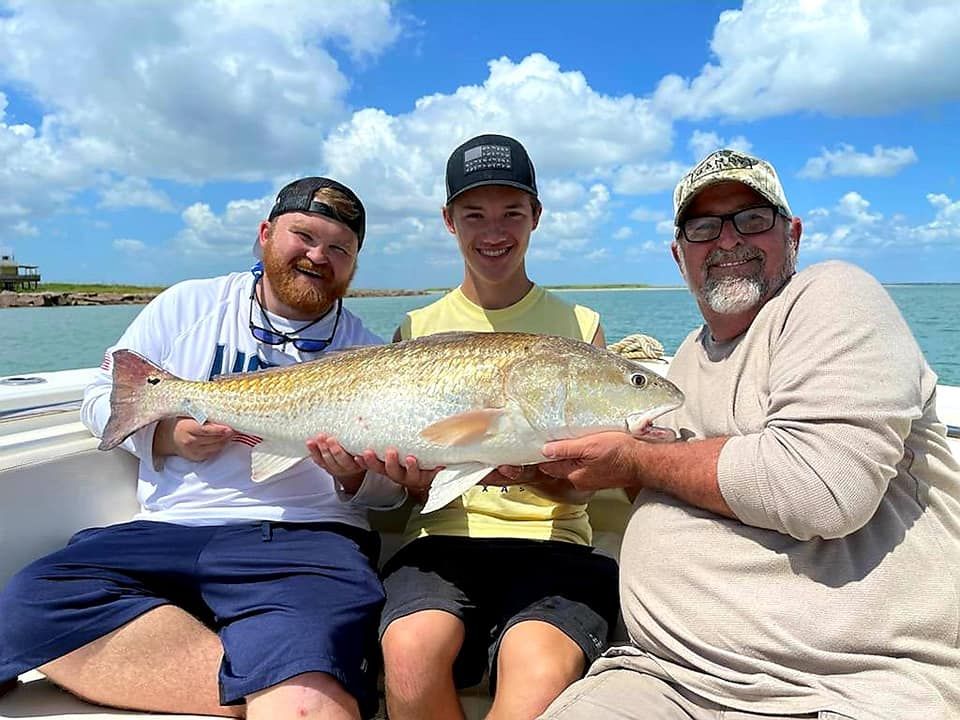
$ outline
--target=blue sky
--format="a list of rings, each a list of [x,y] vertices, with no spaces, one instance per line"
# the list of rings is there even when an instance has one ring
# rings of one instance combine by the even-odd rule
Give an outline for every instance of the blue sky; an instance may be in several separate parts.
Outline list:
[[[835,257],[858,263],[886,282],[960,281],[960,65],[954,60],[960,37],[956,0],[785,0],[636,2],[500,1],[301,2],[0,0],[0,247],[14,250],[18,262],[39,265],[45,280],[160,284],[247,268],[256,227],[279,187],[299,175],[328,174],[353,186],[367,206],[369,226],[355,285],[366,288],[450,286],[459,282],[463,264],[440,219],[444,161],[455,146],[474,134],[500,131],[524,142],[537,168],[545,214],[527,255],[530,275],[540,283],[681,283],[669,253],[671,189],[684,170],[716,147],[733,146],[770,159],[780,172],[792,208],[805,222],[800,265]]]

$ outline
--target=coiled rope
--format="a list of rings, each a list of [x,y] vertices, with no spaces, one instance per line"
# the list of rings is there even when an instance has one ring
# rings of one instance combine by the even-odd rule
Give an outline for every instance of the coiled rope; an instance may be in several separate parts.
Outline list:
[[[632,360],[663,360],[664,349],[661,343],[654,337],[643,334],[630,334],[617,342],[607,346],[607,350]]]

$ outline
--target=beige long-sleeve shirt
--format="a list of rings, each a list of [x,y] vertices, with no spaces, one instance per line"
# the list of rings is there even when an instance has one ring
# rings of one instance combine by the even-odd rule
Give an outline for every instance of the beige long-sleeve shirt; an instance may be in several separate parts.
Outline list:
[[[688,402],[670,418],[674,427],[699,437],[730,436],[719,457],[718,474],[721,493],[739,520],[727,519],[650,490],[640,493],[621,550],[621,588],[624,616],[634,646],[614,649],[590,671],[627,667],[658,676],[723,705],[761,714],[831,712],[861,720],[946,720],[960,717],[960,473],[935,412],[935,378],[893,301],[873,278],[849,264],[830,262],[813,266],[795,275],[763,309],[745,334],[725,344],[713,343],[707,330],[691,333],[674,357],[669,377],[685,391]]]

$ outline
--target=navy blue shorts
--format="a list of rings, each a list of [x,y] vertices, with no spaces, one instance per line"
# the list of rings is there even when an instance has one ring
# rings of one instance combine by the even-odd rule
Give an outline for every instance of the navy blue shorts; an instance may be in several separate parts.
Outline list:
[[[12,578],[0,594],[0,683],[58,658],[105,635],[155,607],[170,603],[187,611],[218,633],[225,651],[219,675],[221,704],[240,704],[249,695],[305,672],[324,672],[334,677],[355,697],[365,717],[376,712],[376,680],[379,667],[376,627],[385,596],[375,570],[381,541],[375,533],[340,523],[261,523],[192,527],[147,521],[79,531],[63,549],[33,563]]]
[[[615,559],[593,547],[564,542],[519,539],[430,536],[414,540],[396,553],[385,565],[382,573],[387,598],[380,625],[381,638],[391,622],[417,611],[444,610],[464,621],[466,636],[453,668],[455,684],[461,688],[478,684],[488,670],[491,695],[496,689],[496,658],[504,633],[517,623],[530,620],[544,621],[560,629],[584,651],[585,669],[605,650],[619,616],[618,566]]]

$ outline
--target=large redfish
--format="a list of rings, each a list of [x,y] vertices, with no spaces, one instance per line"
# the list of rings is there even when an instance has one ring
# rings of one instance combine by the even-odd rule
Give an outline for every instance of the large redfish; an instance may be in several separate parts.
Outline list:
[[[264,482],[307,456],[306,439],[322,432],[336,437],[347,451],[357,454],[370,447],[381,457],[390,445],[418,459],[422,468],[444,467],[434,479],[424,513],[446,505],[500,464],[520,465],[544,462],[541,448],[547,440],[570,438],[601,431],[640,432],[656,417],[682,405],[683,395],[672,383],[638,364],[584,342],[559,337],[517,333],[439,333],[395,344],[352,348],[293,366],[219,377],[211,381],[183,381],[127,349],[114,352],[111,414],[99,447],[108,451],[141,427],[168,416],[188,416],[220,423],[253,437],[251,477]]]

